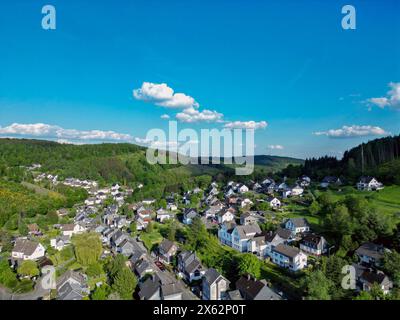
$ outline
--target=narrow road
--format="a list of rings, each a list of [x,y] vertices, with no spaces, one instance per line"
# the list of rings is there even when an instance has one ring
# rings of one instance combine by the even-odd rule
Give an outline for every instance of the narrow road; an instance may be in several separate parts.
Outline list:
[[[2,287],[0,287],[0,300],[37,300],[49,294],[51,290],[45,289],[43,289],[41,285],[41,277],[37,282],[35,287],[33,291],[27,293],[19,294],[15,294],[11,292],[7,289]]]

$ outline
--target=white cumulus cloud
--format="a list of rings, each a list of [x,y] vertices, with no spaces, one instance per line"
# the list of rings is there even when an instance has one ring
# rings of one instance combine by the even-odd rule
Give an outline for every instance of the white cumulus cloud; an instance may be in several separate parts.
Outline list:
[[[381,108],[389,107],[400,110],[400,82],[398,83],[391,82],[389,85],[390,89],[385,97],[382,97],[372,98],[367,101]]]
[[[152,83],[148,82],[144,82],[141,88],[133,90],[133,95],[135,99],[148,102],[153,103],[158,106],[169,108],[180,108],[184,109],[189,108],[198,108],[199,104],[195,100],[194,98],[183,93],[174,93],[174,90],[164,83],[160,84]]]
[[[339,129],[333,129],[325,131],[315,132],[314,135],[321,136],[327,136],[330,138],[351,138],[356,137],[377,136],[390,134],[381,128],[376,126],[366,125],[361,126],[357,125],[353,125],[351,126],[344,126]]]
[[[263,129],[267,127],[268,125],[269,124],[265,121],[258,122],[252,121],[233,121],[235,122],[230,122],[226,123],[224,127],[228,129],[252,129],[256,130],[259,129]]]
[[[165,114],[161,116],[161,119],[167,120],[171,118],[170,117],[168,114]]]
[[[14,123],[6,127],[0,127],[0,135],[5,135],[21,137],[37,137],[55,139],[62,141],[76,140],[89,141],[131,141],[133,137],[128,134],[123,134],[112,131],[90,130],[85,131],[73,129],[65,129],[59,126],[40,123],[32,124],[24,124]]]
[[[215,111],[207,110],[199,111],[193,108],[188,108],[186,109],[176,115],[176,119],[180,121],[181,122],[189,123],[204,122],[221,122],[224,115]]]

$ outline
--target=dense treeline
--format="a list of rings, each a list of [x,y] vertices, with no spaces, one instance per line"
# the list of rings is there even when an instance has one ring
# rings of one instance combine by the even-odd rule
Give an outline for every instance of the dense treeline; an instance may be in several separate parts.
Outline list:
[[[373,140],[362,144],[345,152],[341,161],[334,157],[324,156],[326,157],[306,159],[304,165],[298,166],[290,166],[282,171],[282,175],[290,177],[297,177],[302,174],[306,174],[314,179],[319,180],[328,175],[343,177],[351,182],[355,182],[361,175],[369,175],[376,176],[386,183],[400,183],[400,136],[394,136]]]

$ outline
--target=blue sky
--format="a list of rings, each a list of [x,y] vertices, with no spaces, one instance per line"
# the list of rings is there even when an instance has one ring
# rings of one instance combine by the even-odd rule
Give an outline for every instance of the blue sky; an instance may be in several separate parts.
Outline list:
[[[104,134],[102,140],[135,139],[142,142],[150,128],[168,128],[168,122],[160,116],[167,114],[173,121],[181,113],[179,128],[215,128],[256,125],[256,154],[272,154],[305,158],[327,154],[340,157],[342,152],[358,143],[391,133],[398,134],[400,121],[400,18],[400,2],[395,0],[331,1],[299,0],[267,1],[222,0],[216,1],[161,1],[147,0],[87,1],[79,0],[59,1],[7,0],[0,3],[0,136],[54,138],[56,132],[60,141],[91,142],[90,137],[110,130],[116,134]],[[145,90],[135,97],[132,91],[142,88],[143,83],[152,83],[152,88],[184,94],[183,100],[193,98],[195,105],[170,108],[164,97],[162,102]],[[41,8],[46,4],[54,5],[57,11],[57,29],[48,31],[41,29]],[[357,30],[343,30],[341,26],[341,9],[347,3],[357,8]],[[171,96],[170,101],[180,103],[178,97]],[[212,111],[207,119],[204,109]],[[38,122],[49,126],[37,126]]]

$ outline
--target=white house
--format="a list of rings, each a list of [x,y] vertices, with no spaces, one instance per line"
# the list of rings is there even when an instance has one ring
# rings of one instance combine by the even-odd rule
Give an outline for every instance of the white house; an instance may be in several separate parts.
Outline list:
[[[45,248],[39,243],[34,242],[27,239],[17,239],[15,243],[14,247],[12,251],[12,258],[16,259],[29,260],[37,260],[45,256]]]
[[[82,233],[86,231],[86,228],[77,223],[78,224],[70,224],[62,225],[61,227],[62,233],[64,236],[68,236],[71,237],[72,235]]]
[[[312,255],[319,256],[326,253],[328,250],[328,244],[324,237],[318,235],[310,234],[305,236],[302,240],[300,244],[300,249],[307,253]]]
[[[295,187],[291,189],[291,195],[294,196],[298,196],[302,194],[303,194],[304,190],[303,188],[299,186],[295,186]]]
[[[244,193],[249,192],[249,188],[245,185],[244,184],[240,186],[238,190],[240,193]]]
[[[370,191],[380,190],[384,188],[383,184],[381,183],[373,177],[367,177],[363,176],[357,184],[357,189],[363,191],[365,190]]]
[[[202,300],[221,300],[225,299],[226,293],[229,289],[230,282],[217,271],[213,268],[209,268],[206,272],[203,277],[202,284]]]
[[[286,268],[292,271],[297,271],[302,269],[307,266],[307,256],[303,253],[297,248],[283,244],[278,244],[272,251],[272,262],[281,267]]]
[[[218,219],[218,223],[221,223],[233,221],[235,218],[235,211],[233,208],[229,208],[228,210],[220,212],[221,213],[217,214]]]
[[[157,212],[157,221],[161,222],[162,223],[166,220],[170,219],[171,217],[172,219],[172,214],[169,212],[163,209],[159,209]]]
[[[285,228],[292,231],[293,234],[297,234],[307,232],[311,231],[310,230],[310,226],[306,218],[289,218],[285,223]]]
[[[59,251],[63,250],[65,247],[71,243],[70,241],[70,237],[68,236],[59,236],[61,237],[54,238],[50,240],[50,243],[51,247]]]
[[[252,206],[254,204],[250,199],[246,198],[247,199],[242,200],[241,205],[242,208],[249,206]]]
[[[271,207],[272,208],[276,209],[281,207],[281,202],[278,198],[274,197],[272,197],[267,200],[267,201]]]
[[[252,250],[252,245],[249,246],[249,241],[256,237],[256,236],[261,234],[261,230],[258,224],[256,223],[248,225],[238,225],[231,223],[224,223],[219,227],[218,235],[220,242],[231,247],[240,252],[249,252],[249,250]]]
[[[178,210],[178,207],[173,203],[168,203],[167,206],[167,210],[174,211]]]

